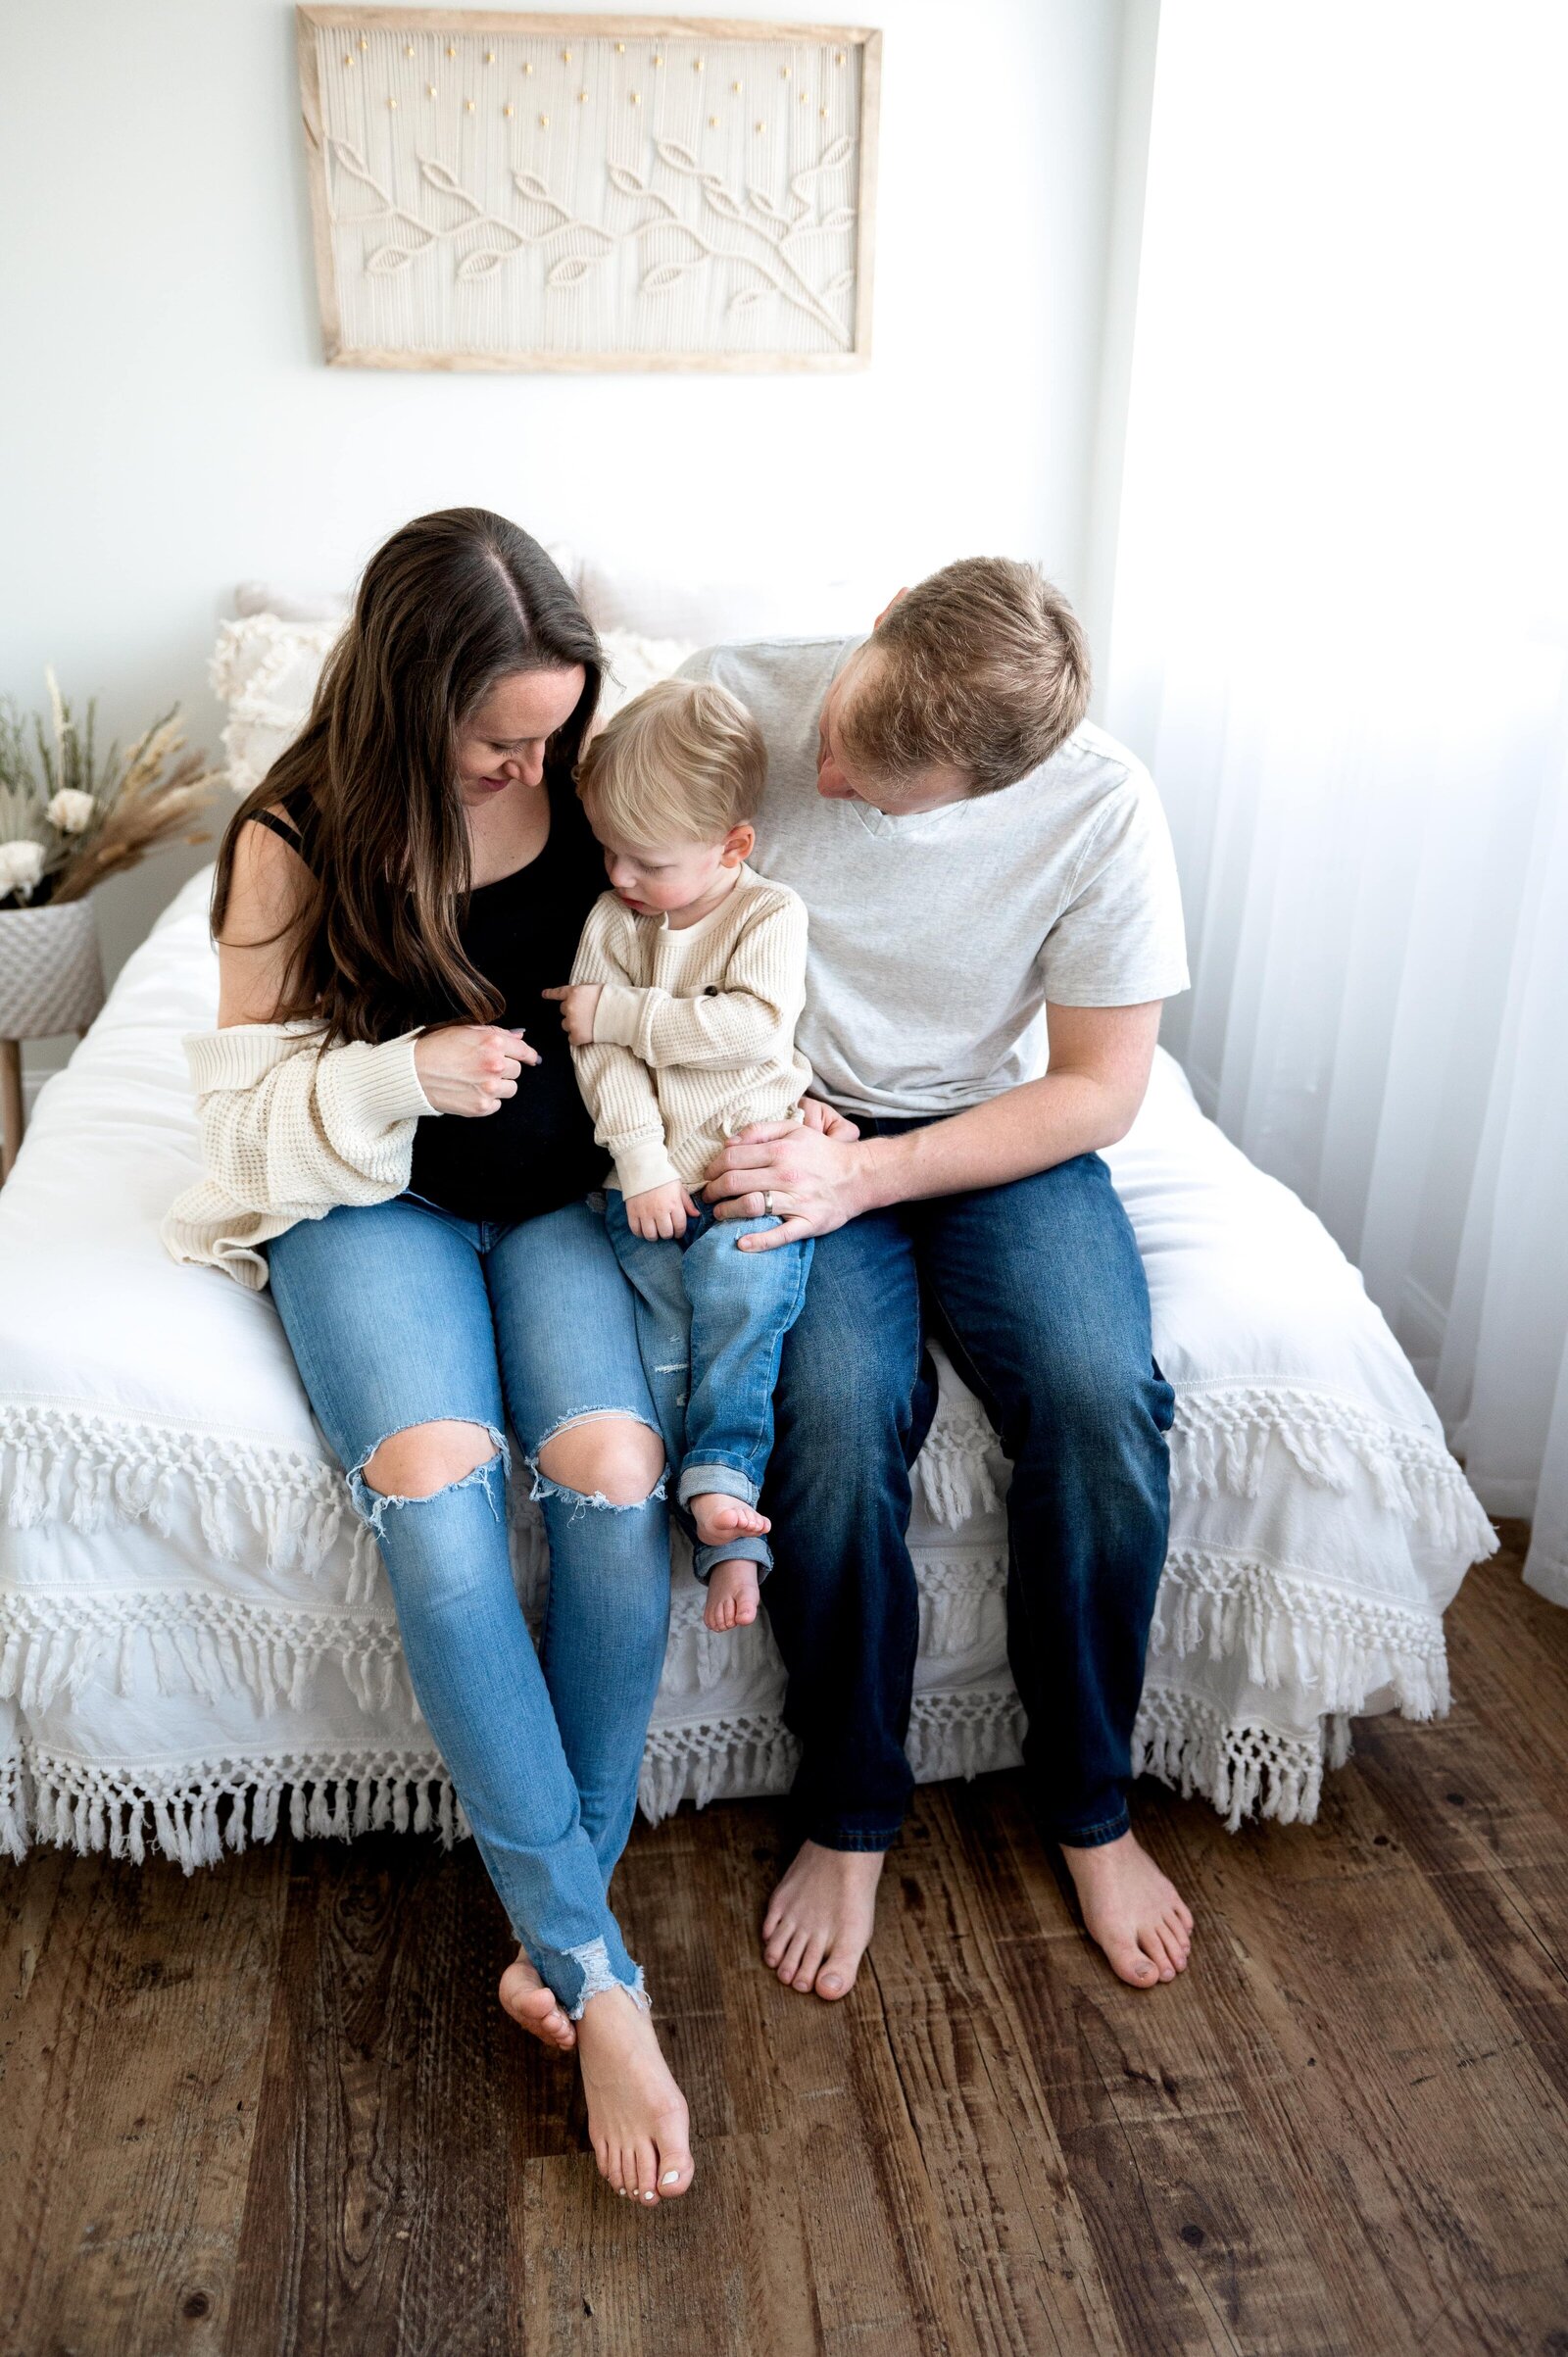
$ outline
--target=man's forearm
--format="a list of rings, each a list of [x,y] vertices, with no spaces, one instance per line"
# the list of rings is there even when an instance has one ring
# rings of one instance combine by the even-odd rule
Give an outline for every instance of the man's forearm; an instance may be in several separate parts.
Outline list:
[[[1129,1106],[1124,1094],[1088,1075],[1067,1071],[1018,1085],[991,1101],[899,1136],[868,1139],[860,1148],[859,1210],[871,1209],[901,1202],[1006,1184],[1109,1145],[1125,1134],[1137,1105]]]

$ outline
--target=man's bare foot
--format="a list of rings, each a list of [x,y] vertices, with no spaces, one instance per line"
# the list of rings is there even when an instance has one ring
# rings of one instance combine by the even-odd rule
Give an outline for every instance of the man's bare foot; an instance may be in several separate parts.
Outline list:
[[[603,2176],[613,2190],[647,2206],[685,2194],[694,2177],[687,2106],[663,2057],[650,2017],[625,1989],[603,1989],[586,2002],[578,2027],[579,2058],[588,2109],[590,2138]]]
[[[1115,1841],[1093,1848],[1062,1847],[1062,1855],[1074,1882],[1087,1932],[1102,1948],[1117,1975],[1132,1986],[1147,1988],[1172,1981],[1187,1965],[1193,1930],[1193,1916],[1169,1880],[1129,1832]]]
[[[730,1558],[713,1566],[709,1582],[704,1620],[709,1630],[721,1631],[749,1625],[756,1621],[760,1600],[760,1580],[758,1564],[747,1558]]]
[[[706,1546],[722,1546],[728,1540],[741,1535],[764,1535],[770,1528],[770,1521],[739,1498],[722,1493],[696,1495],[686,1501],[701,1543]]]
[[[577,2042],[576,2029],[556,1996],[543,1982],[524,1949],[519,1949],[518,1957],[502,1975],[498,1992],[503,2007],[515,2022],[547,2046],[564,2051],[571,2049]]]
[[[764,1960],[786,1986],[832,2000],[844,1997],[853,1987],[873,1931],[877,1885],[885,1852],[831,1850],[808,1841],[804,1843],[773,1893],[762,1926]]]

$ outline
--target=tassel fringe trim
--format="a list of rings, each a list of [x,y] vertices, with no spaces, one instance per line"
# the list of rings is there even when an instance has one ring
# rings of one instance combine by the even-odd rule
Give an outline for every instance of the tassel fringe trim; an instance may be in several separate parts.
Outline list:
[[[194,1498],[205,1546],[218,1560],[241,1560],[261,1538],[269,1569],[317,1573],[345,1535],[355,1550],[348,1602],[363,1600],[377,1577],[373,1539],[353,1513],[342,1473],[326,1461],[228,1435],[122,1418],[47,1402],[11,1402],[0,1407],[0,1500],[12,1528],[59,1522],[89,1534],[116,1520],[144,1520],[167,1536],[179,1502]],[[1256,1498],[1270,1450],[1281,1448],[1307,1482],[1343,1495],[1367,1478],[1379,1504],[1437,1546],[1476,1560],[1495,1550],[1495,1535],[1461,1471],[1437,1435],[1420,1427],[1393,1424],[1342,1395],[1282,1387],[1213,1385],[1182,1389],[1170,1441],[1172,1489],[1177,1496]],[[954,1530],[1001,1505],[1007,1472],[995,1436],[974,1399],[949,1392],[943,1399],[916,1469],[923,1503],[937,1523]]]
[[[208,1760],[160,1771],[110,1767],[31,1748],[24,1757],[0,1760],[0,1848],[20,1863],[33,1841],[140,1862],[157,1852],[189,1872],[275,1835],[285,1809],[293,1836],[349,1839],[374,1831],[435,1833],[446,1846],[470,1831],[440,1761],[431,1752],[376,1751]],[[1157,1684],[1147,1691],[1134,1737],[1133,1769],[1210,1801],[1233,1832],[1252,1813],[1288,1824],[1315,1819],[1325,1769],[1343,1766],[1350,1751],[1348,1719],[1339,1714],[1324,1717],[1314,1742],[1254,1722],[1230,1723],[1201,1697]],[[793,1776],[799,1748],[775,1715],[698,1719],[653,1730],[638,1794],[645,1815],[655,1824],[682,1803],[781,1793]],[[1022,1711],[1009,1682],[1002,1680],[955,1693],[915,1696],[906,1748],[917,1780],[923,1783],[1015,1766],[1021,1758]]]
[[[435,1754],[389,1751],[279,1756],[261,1760],[204,1760],[164,1771],[111,1768],[63,1754],[31,1749],[23,1757],[0,1762],[0,1848],[20,1863],[32,1841],[142,1862],[156,1852],[190,1873],[249,1844],[274,1839],[286,1799],[288,1828],[295,1836],[348,1839],[377,1831],[435,1833],[445,1847],[470,1831],[449,1781]]]

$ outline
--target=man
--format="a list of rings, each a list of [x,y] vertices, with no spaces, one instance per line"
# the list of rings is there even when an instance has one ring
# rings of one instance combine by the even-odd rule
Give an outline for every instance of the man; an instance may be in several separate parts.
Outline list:
[[[1009,1498],[1008,1659],[1027,1714],[1025,1769],[1042,1831],[1061,1846],[1089,1931],[1124,1981],[1151,1988],[1186,1967],[1192,1915],[1129,1829],[1130,1743],[1168,1522],[1167,1449],[1174,1398],[1152,1360],[1148,1292],[1132,1233],[1098,1151],[1124,1136],[1145,1097],[1163,998],[1187,986],[1179,896],[1168,832],[1147,772],[1087,724],[1088,651],[1070,608],[1029,565],[981,558],[952,565],[893,602],[867,641],[778,641],[707,650],[683,669],[733,691],[761,724],[770,761],[755,863],[807,901],[810,925],[807,1010],[797,1037],[836,1121],[750,1130],[713,1163],[707,1194],[732,1218],[776,1211],[781,1227],[744,1240],[744,1250],[817,1238],[806,1306],[783,1350],[767,1510],[776,1563],[763,1596],[790,1677],[785,1718],[803,1744],[793,1798],[803,1841],[765,1914],[763,1954],[784,1983],[833,2000],[848,1993],[872,1932],[877,1879],[912,1790],[905,1750],[917,1640],[917,1595],[906,1540],[912,1465],[936,1405],[926,1336],[937,1335],[991,1417],[1014,1468]]]

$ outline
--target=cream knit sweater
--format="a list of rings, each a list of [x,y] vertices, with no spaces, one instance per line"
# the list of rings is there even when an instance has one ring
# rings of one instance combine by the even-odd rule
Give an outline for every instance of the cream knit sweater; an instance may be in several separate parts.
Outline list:
[[[743,866],[728,896],[709,916],[686,928],[672,928],[664,916],[639,916],[607,892],[589,913],[570,977],[573,983],[602,983],[591,1045],[573,1051],[579,1086],[596,1124],[596,1137],[614,1156],[616,1184],[629,1196],[677,1179],[692,1190],[727,1141],[750,1124],[795,1118],[812,1074],[792,1042],[805,998],[807,910],[799,896]]]
[[[416,1121],[433,1111],[415,1070],[416,1031],[377,1045],[352,1043],[318,1052],[313,1026],[255,1024],[187,1036],[184,1045],[198,1105],[205,1175],[178,1198],[162,1224],[162,1239],[174,1259],[217,1267],[255,1291],[266,1287],[269,1269],[259,1247],[301,1220],[320,1217],[339,1204],[366,1205],[391,1200],[408,1187]]]

